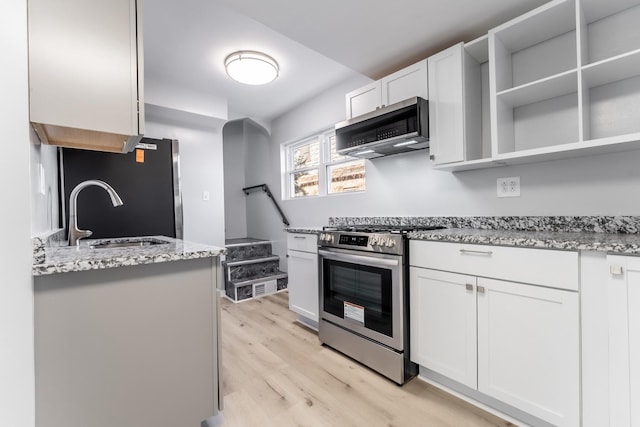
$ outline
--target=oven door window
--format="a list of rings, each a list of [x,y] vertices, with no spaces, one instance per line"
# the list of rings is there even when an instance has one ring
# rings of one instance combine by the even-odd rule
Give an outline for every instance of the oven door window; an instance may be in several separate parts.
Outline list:
[[[392,312],[392,273],[390,269],[360,265],[346,262],[325,259],[323,263],[324,290],[323,295],[324,310],[338,317],[359,323],[363,320],[366,328],[391,337],[393,329]]]

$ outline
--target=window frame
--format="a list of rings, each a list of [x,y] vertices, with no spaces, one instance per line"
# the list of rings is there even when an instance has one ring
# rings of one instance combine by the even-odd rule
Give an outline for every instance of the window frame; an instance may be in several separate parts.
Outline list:
[[[323,162],[323,145],[318,135],[316,135],[286,146],[286,160],[285,183],[287,191],[287,199],[297,199],[311,197],[316,197],[322,194],[322,184],[323,180],[321,175]],[[301,172],[313,171],[314,170],[318,171],[318,195],[300,196],[296,197],[293,190],[294,186],[294,175]],[[300,147],[317,142],[318,142],[318,164],[313,166],[303,167],[305,168],[294,169],[294,163],[293,152]]]
[[[331,160],[331,137],[335,137],[335,130],[329,129],[298,141],[283,145],[282,148],[283,163],[282,180],[283,194],[286,200],[294,200],[318,197],[341,195],[366,192],[366,160],[348,156],[335,160]],[[361,160],[365,169],[365,189],[339,192],[330,192],[330,168],[346,163],[352,162]],[[318,195],[300,196],[296,197],[294,190],[294,177],[296,173],[311,171],[318,170]],[[298,169],[294,169],[293,151],[305,145],[318,141],[319,161],[318,165]]]
[[[331,137],[335,137],[335,130],[331,130],[324,133],[325,141],[326,157],[323,162],[325,177],[326,195],[330,196],[354,193],[361,193],[366,191],[366,161],[363,159],[337,154],[342,157],[333,161],[331,158]],[[364,190],[356,190],[336,192],[330,192],[331,186],[330,178],[331,180],[330,168],[342,165],[348,163],[356,162],[361,161],[365,170],[364,174],[365,186]]]

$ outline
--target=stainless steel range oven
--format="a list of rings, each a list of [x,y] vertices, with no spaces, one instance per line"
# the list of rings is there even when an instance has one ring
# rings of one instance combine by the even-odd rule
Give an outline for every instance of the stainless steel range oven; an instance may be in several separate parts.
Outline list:
[[[353,358],[375,370],[397,383],[402,384],[417,373],[417,366],[409,361],[408,298],[408,246],[405,229],[383,230],[369,226],[365,229],[324,231],[319,236],[320,306],[319,337],[321,342]]]

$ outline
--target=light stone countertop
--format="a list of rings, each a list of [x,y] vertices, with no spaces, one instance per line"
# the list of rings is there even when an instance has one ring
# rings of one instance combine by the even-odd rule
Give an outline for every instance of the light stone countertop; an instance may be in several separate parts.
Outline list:
[[[289,227],[285,228],[285,231],[289,233],[310,234],[316,234],[320,233],[323,229],[323,227],[319,226],[308,226],[306,227]]]
[[[640,234],[581,232],[516,231],[512,230],[491,230],[467,228],[449,228],[449,229],[426,231],[414,231],[407,234],[410,239],[462,243],[537,248],[579,251],[599,251],[625,255],[640,255]]]
[[[161,240],[167,243],[143,246],[105,248],[91,248],[90,244],[104,242],[121,242],[127,240],[123,238],[87,240],[82,240],[80,246],[48,246],[44,248],[44,256],[35,256],[34,250],[34,263],[32,267],[32,276],[39,276],[57,273],[113,268],[119,267],[213,257],[224,253],[225,248],[189,242],[162,236],[148,236],[140,239],[154,239]]]
[[[408,234],[409,239],[472,244],[477,244],[580,251],[598,251],[626,255],[640,255],[640,233],[638,233],[639,217],[595,217],[435,217],[413,218],[394,217],[374,218],[330,218],[330,223],[335,225],[364,224],[431,226],[452,227],[440,230],[414,231]],[[315,226],[303,227],[287,227],[285,231],[289,233],[318,234],[324,228]],[[526,227],[530,229],[526,231],[508,227]],[[620,230],[624,232],[603,232]],[[463,227],[456,227],[458,223]]]

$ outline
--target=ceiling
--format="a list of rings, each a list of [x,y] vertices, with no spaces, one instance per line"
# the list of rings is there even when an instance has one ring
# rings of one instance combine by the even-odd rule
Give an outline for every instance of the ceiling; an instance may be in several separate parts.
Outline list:
[[[548,0],[397,0],[384,2],[376,0],[326,0],[313,2],[297,0],[151,0],[144,3],[144,35],[145,79],[212,96],[226,99],[231,117],[248,117],[270,121],[304,101],[347,79],[361,75],[376,79],[426,57],[460,41],[468,41],[484,34],[491,28],[543,4]],[[281,70],[278,80],[263,86],[247,86],[233,81],[225,73],[223,63],[225,56],[237,50],[258,50],[273,56],[279,62]]]

